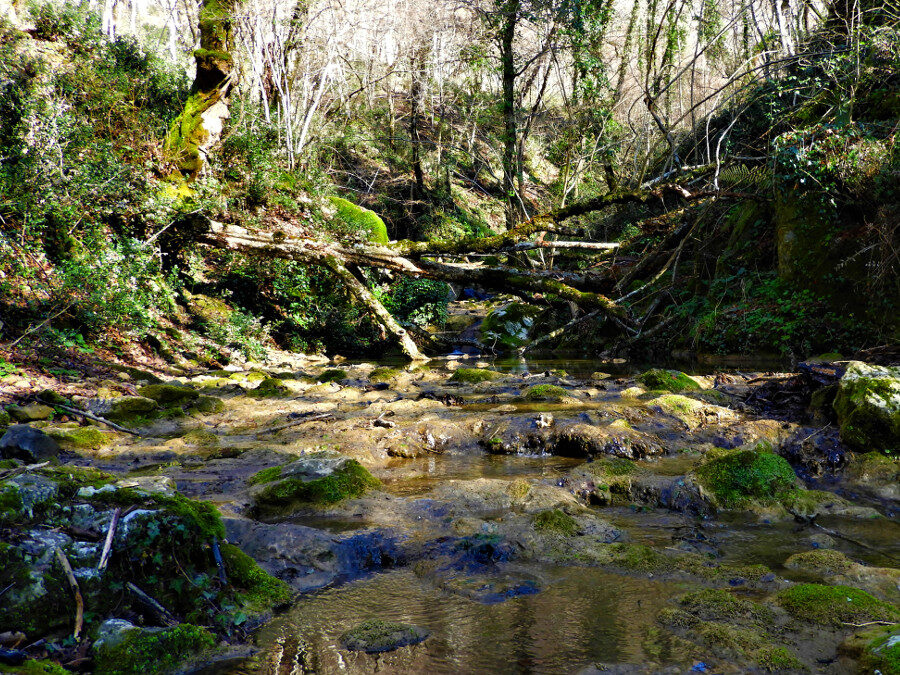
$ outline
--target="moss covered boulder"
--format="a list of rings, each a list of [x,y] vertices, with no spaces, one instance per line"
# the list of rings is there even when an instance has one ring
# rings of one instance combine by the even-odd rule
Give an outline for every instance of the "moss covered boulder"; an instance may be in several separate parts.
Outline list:
[[[569,515],[559,509],[550,509],[535,514],[532,519],[532,524],[535,530],[542,532],[550,532],[566,536],[574,536],[578,531],[578,523]]]
[[[54,409],[46,405],[40,404],[29,404],[22,406],[15,405],[9,406],[6,410],[7,414],[15,421],[25,423],[46,420],[52,418],[54,414]]]
[[[868,627],[856,633],[841,644],[838,650],[840,654],[856,659],[860,665],[859,672],[866,673],[880,673],[884,675],[900,675],[900,622],[892,625]]]
[[[875,450],[891,454],[900,453],[900,368],[871,365],[856,361],[850,363],[840,381],[833,405],[840,427],[841,440],[853,448],[864,452]]]
[[[504,373],[482,368],[457,368],[450,378],[451,382],[466,384],[475,384],[499,379],[504,377]]]
[[[105,416],[114,421],[121,422],[130,422],[142,418],[147,418],[153,416],[159,409],[159,405],[154,399],[143,396],[123,396],[112,399],[109,403],[109,410]]]
[[[385,244],[389,242],[386,225],[380,216],[373,211],[339,197],[329,197],[330,202],[336,209],[336,218],[370,242]]]
[[[45,429],[46,433],[52,438],[65,450],[73,451],[84,450],[99,450],[111,446],[116,440],[115,434],[90,426],[81,427],[76,424],[68,424]]]
[[[484,344],[500,348],[513,349],[526,345],[532,337],[532,330],[537,320],[545,310],[536,306],[518,302],[514,302],[493,310],[484,320],[481,325],[481,340]]]
[[[255,398],[282,398],[290,395],[291,391],[284,383],[283,381],[277,378],[266,378],[254,389],[249,392],[249,395]]]
[[[218,641],[210,631],[202,627],[186,624],[181,624],[172,628],[164,629],[136,629],[123,631],[114,639],[100,640],[93,646],[97,672],[107,675],[132,675],[139,673],[161,675],[175,671],[183,662],[213,649]]]
[[[200,395],[197,391],[187,386],[172,384],[153,384],[140,387],[137,391],[138,395],[155,401],[160,407],[169,408],[183,405],[194,402]]]
[[[524,394],[525,400],[531,402],[540,402],[559,403],[574,399],[564,388],[555,385],[547,384],[531,386]]]
[[[429,632],[425,629],[410,625],[382,620],[371,620],[357,626],[341,636],[341,642],[345,648],[354,651],[363,651],[369,653],[378,653],[392,651],[405,646],[417,644],[428,638]]]
[[[232,308],[223,301],[219,299],[204,295],[197,294],[187,296],[186,300],[188,312],[200,323],[204,325],[212,325],[227,324],[233,312]]]
[[[259,480],[260,485],[253,493],[256,511],[285,511],[300,506],[322,506],[336,503],[348,498],[360,496],[370,489],[380,486],[380,482],[355,460],[347,458],[336,452],[316,452],[280,467],[276,476],[274,470],[270,469],[268,474]]]
[[[674,370],[652,369],[645,372],[636,378],[639,383],[649,390],[656,390],[667,391],[673,393],[679,393],[687,391],[696,391],[702,389],[697,381],[684,373]]]
[[[785,459],[773,453],[758,449],[746,449],[725,453],[706,462],[695,470],[694,475],[698,483],[713,496],[716,504],[726,508],[738,507],[751,500],[773,501],[793,490],[797,481],[794,471]]]
[[[841,627],[844,623],[891,622],[900,622],[900,608],[876,598],[864,591],[844,585],[829,586],[817,584],[799,584],[778,592],[775,597],[775,601],[797,620],[827,626]]]

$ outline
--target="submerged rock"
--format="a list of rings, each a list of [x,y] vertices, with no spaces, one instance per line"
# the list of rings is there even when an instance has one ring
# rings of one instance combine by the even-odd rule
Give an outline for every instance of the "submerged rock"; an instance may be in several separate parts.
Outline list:
[[[862,451],[878,450],[884,452],[900,452],[900,368],[869,365],[858,361],[850,363],[839,383],[833,406],[839,422],[842,440],[855,449]]]
[[[29,462],[38,462],[50,459],[57,456],[61,450],[59,444],[43,431],[23,424],[11,425],[0,439],[0,457],[20,459]]]
[[[363,651],[369,653],[378,653],[392,651],[405,646],[417,644],[425,640],[429,635],[429,631],[419,627],[400,623],[378,620],[370,620],[352,629],[341,636],[341,641],[345,648],[354,651]]]

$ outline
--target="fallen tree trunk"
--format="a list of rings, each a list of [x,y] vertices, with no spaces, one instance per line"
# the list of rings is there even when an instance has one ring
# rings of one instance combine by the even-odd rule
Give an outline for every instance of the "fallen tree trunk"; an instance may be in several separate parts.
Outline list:
[[[282,232],[252,232],[243,228],[210,221],[205,221],[205,231],[200,232],[200,241],[208,245],[259,256],[288,259],[329,269],[341,279],[356,302],[364,306],[386,334],[392,336],[406,357],[412,360],[425,359],[407,331],[403,329],[364,284],[348,269],[348,265],[389,270],[406,276],[430,278],[519,296],[528,301],[553,298],[574,303],[589,311],[607,316],[625,332],[635,332],[636,324],[625,307],[604,294],[611,289],[612,281],[604,275],[556,270],[523,270],[512,267],[445,262],[435,258],[519,251],[542,248],[572,248],[604,252],[617,248],[618,244],[586,242],[525,241],[540,232],[558,232],[553,226],[567,219],[617,205],[631,203],[664,202],[669,198],[681,201],[694,201],[714,196],[709,192],[690,192],[679,184],[665,184],[646,189],[617,192],[570,205],[552,212],[536,216],[504,233],[485,237],[471,237],[456,241],[415,242],[404,240],[383,245],[336,243],[310,237],[291,237]],[[724,193],[714,193],[720,199]]]

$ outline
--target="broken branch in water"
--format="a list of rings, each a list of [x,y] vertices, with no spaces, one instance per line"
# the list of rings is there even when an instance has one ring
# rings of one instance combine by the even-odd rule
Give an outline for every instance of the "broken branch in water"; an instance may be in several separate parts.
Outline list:
[[[67,580],[74,596],[76,605],[75,625],[73,633],[73,638],[78,641],[83,625],[84,602],[76,579],[72,568],[67,558],[64,553],[59,547],[55,547],[55,554],[62,567]]]

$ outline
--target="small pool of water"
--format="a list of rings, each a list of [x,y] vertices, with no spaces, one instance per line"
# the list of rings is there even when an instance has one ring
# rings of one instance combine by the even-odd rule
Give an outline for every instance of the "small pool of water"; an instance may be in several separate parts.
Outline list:
[[[452,480],[473,480],[483,478],[494,478],[512,480],[519,478],[534,479],[557,479],[574,467],[582,464],[585,460],[547,455],[536,456],[483,454],[479,455],[439,455],[409,459],[396,459],[378,474],[386,491],[399,496],[419,496],[429,493],[437,484]]]
[[[496,604],[482,604],[445,591],[408,570],[395,570],[307,596],[286,614],[264,628],[256,637],[263,656],[230,672],[237,674],[286,675],[296,673],[570,673],[595,663],[690,663],[656,628],[655,615],[673,595],[684,590],[672,584],[621,577],[590,568],[546,568],[542,573],[542,592],[518,597]],[[409,623],[427,629],[432,635],[423,643],[379,656],[346,651],[340,644],[340,636],[355,625],[373,618]]]

